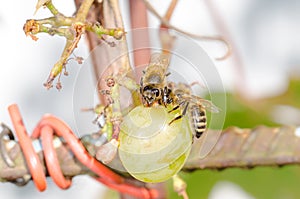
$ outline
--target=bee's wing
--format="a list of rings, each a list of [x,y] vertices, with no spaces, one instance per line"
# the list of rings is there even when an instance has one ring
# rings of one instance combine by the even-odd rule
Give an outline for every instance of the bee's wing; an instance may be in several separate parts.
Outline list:
[[[202,107],[203,107],[207,110],[213,113],[217,113],[221,111],[220,110],[216,105],[214,105],[211,101],[200,98],[199,101],[200,102]]]
[[[216,113],[220,112],[220,109],[210,101],[194,95],[187,96],[189,95],[183,95],[183,98],[186,99],[186,100],[201,106],[207,110],[208,111],[213,112],[211,113]]]
[[[161,53],[153,53],[151,56],[150,60],[149,65],[158,65],[164,68],[167,68],[169,66],[170,60],[170,55]]]

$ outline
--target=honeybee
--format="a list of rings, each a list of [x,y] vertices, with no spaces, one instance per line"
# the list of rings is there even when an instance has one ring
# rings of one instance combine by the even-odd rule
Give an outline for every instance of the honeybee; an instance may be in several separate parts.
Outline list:
[[[166,104],[170,103],[169,98],[167,97],[171,91],[167,87],[167,81],[166,79],[168,66],[169,66],[170,59],[169,55],[160,53],[155,53],[151,56],[149,64],[143,72],[143,75],[140,81],[140,94],[141,94],[144,106],[149,107],[157,105],[165,105],[166,107]]]
[[[168,83],[168,88],[173,92],[171,97],[173,102],[176,105],[168,112],[171,112],[179,108],[182,110],[181,115],[178,116],[173,119],[169,124],[181,118],[188,113],[189,114],[191,126],[193,131],[196,138],[200,138],[202,134],[206,131],[207,124],[206,111],[211,111],[209,112],[218,113],[220,109],[216,106],[210,101],[194,95],[192,94],[190,85],[184,84],[185,83],[180,83],[176,84],[171,82],[172,83]]]
[[[215,113],[219,112],[219,109],[210,101],[197,96],[193,95],[191,91],[191,86],[183,83],[176,84],[172,82],[167,82],[167,78],[166,78],[169,74],[167,70],[169,66],[169,55],[164,54],[160,53],[155,53],[151,56],[149,64],[143,72],[144,73],[141,79],[140,84],[140,93],[141,93],[144,106],[149,107],[157,105],[163,105],[166,107],[171,104],[172,109],[168,112],[171,112],[180,108],[181,114],[169,122],[169,126],[175,121],[182,118],[184,115],[189,114],[191,127],[196,138],[200,138],[202,134],[206,131],[207,124],[206,111],[209,111]]]

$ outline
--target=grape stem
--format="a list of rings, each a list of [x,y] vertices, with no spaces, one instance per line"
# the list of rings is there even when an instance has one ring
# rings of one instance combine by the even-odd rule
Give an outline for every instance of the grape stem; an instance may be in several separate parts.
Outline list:
[[[122,28],[109,29],[103,28],[98,21],[92,23],[87,21],[86,18],[92,5],[94,1],[92,0],[84,0],[81,4],[77,11],[76,15],[71,17],[66,17],[56,9],[51,0],[45,2],[39,1],[37,6],[37,10],[42,6],[46,6],[53,15],[53,17],[38,20],[32,19],[27,20],[23,28],[26,35],[31,37],[35,41],[38,39],[35,34],[42,33],[46,33],[52,36],[55,35],[62,36],[66,38],[66,44],[60,58],[54,65],[51,71],[47,80],[43,85],[48,89],[53,87],[53,82],[55,78],[60,76],[63,69],[65,69],[70,56],[77,47],[82,35],[86,32],[91,32],[95,34],[98,38],[103,39],[105,35],[110,36],[118,40],[122,39],[125,34]],[[56,88],[61,89],[60,78],[58,80]]]

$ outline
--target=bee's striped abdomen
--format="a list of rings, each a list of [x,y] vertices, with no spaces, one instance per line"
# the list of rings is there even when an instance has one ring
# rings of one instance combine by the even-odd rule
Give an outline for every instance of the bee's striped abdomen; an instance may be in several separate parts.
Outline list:
[[[191,120],[194,133],[196,137],[196,138],[200,138],[202,134],[206,131],[206,123],[207,125],[206,118],[206,113],[205,109],[198,105],[194,105],[192,106],[191,107]]]

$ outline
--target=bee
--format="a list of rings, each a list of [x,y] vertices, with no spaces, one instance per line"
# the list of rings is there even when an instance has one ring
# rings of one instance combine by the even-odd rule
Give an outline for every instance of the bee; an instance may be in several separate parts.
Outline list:
[[[180,83],[176,84],[172,82],[171,81],[168,85],[168,86],[171,91],[173,91],[169,97],[169,98],[173,98],[172,101],[174,106],[173,107],[169,112],[171,112],[179,108],[182,110],[180,115],[176,117],[172,120],[170,121],[169,125],[173,123],[175,121],[183,117],[184,115],[189,114],[190,120],[190,122],[194,135],[197,139],[201,137],[201,136],[206,130],[207,126],[207,122],[206,111],[211,111],[209,112],[218,113],[220,109],[216,106],[210,101],[194,95],[192,94],[190,85],[184,84],[185,83]]]
[[[151,56],[149,64],[143,72],[143,75],[140,81],[140,94],[141,94],[144,106],[149,107],[157,105],[165,105],[171,103],[169,97],[167,97],[171,91],[167,87],[167,81],[166,79],[168,66],[169,66],[170,59],[169,55],[160,53],[155,53]]]
[[[167,68],[168,70],[170,60],[169,55],[160,53],[155,53],[151,56],[149,64],[143,72],[143,75],[140,82],[140,93],[142,97],[143,103],[144,106],[149,107],[160,105],[171,107],[169,113],[178,109],[180,109],[181,114],[169,122],[169,126],[170,125],[177,120],[188,114],[193,133],[196,138],[200,138],[202,134],[206,131],[207,126],[207,122],[206,111],[209,111],[215,113],[219,112],[219,109],[210,101],[202,98],[198,96],[192,94],[191,86],[187,84],[181,83],[176,84],[172,82],[168,82],[166,77],[171,73],[167,73]]]

